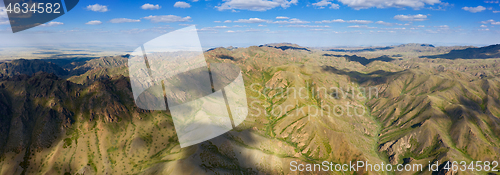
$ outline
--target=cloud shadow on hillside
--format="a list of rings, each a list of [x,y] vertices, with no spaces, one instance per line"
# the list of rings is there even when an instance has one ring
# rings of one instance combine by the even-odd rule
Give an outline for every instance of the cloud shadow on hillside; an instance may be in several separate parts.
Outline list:
[[[367,74],[354,71],[352,71],[340,70],[334,67],[330,66],[323,66],[322,69],[324,71],[336,74],[349,76],[351,81],[358,82],[356,83],[362,84],[366,83],[370,85],[378,85],[383,84],[388,82],[388,77],[401,73],[401,71],[397,72],[389,72],[382,70],[375,71]]]
[[[350,56],[348,55],[339,55],[327,54],[323,54],[323,56],[334,57],[345,57],[348,61],[352,61],[357,62],[365,66],[371,63],[372,62],[376,61],[389,62],[396,60],[386,55],[381,56],[376,58],[370,59],[364,58],[366,57],[362,57],[355,55]]]

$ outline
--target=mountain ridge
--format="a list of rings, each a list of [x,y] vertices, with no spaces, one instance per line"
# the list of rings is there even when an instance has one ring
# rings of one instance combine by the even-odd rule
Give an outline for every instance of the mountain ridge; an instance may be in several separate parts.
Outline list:
[[[500,58],[500,44],[496,44],[498,45],[492,45],[484,47],[478,48],[469,48],[462,50],[453,50],[446,54],[430,56],[422,56],[420,57],[434,58],[455,59],[481,59],[496,58]]]

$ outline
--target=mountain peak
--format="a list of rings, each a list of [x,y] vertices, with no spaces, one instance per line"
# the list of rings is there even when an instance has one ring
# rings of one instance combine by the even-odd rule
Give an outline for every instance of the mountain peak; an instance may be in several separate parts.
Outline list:
[[[274,48],[283,50],[283,51],[291,49],[292,50],[302,50],[310,52],[310,51],[307,47],[303,47],[296,44],[288,43],[272,43],[268,44],[258,46],[260,47],[272,47]]]
[[[435,46],[431,44],[427,44],[413,43],[409,43],[407,44],[403,44],[396,46],[399,47],[430,47],[434,48]]]

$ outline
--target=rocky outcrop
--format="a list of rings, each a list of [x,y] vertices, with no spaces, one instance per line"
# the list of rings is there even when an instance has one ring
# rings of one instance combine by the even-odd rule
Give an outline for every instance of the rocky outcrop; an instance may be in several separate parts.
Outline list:
[[[412,139],[412,135],[407,135],[397,140],[391,141],[390,141],[379,146],[379,152],[387,151],[388,156],[389,154],[389,159],[390,163],[394,165],[399,163],[398,160],[400,155],[404,154],[407,150],[411,148],[411,145],[410,140]]]

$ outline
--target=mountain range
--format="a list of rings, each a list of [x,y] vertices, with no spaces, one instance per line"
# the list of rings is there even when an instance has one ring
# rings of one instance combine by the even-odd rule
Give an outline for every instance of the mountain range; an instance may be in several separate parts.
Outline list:
[[[438,47],[428,44],[409,44],[382,48],[334,49],[314,49],[288,43],[280,43],[242,48],[213,48],[204,53],[208,63],[233,63],[241,68],[248,96],[249,114],[245,121],[230,132],[196,145],[185,148],[180,148],[170,112],[141,110],[134,103],[127,67],[128,55],[95,58],[63,59],[16,60],[0,63],[0,141],[0,174],[300,174],[290,170],[290,161],[306,164],[326,161],[343,164],[352,161],[365,161],[388,164],[423,164],[426,168],[430,163],[452,161],[500,161],[500,67],[499,45],[480,48],[468,47]],[[379,172],[375,171],[341,172],[313,172],[309,174],[432,174],[424,168],[424,171],[406,172]],[[439,174],[500,174],[496,172],[466,172],[440,171]]]

